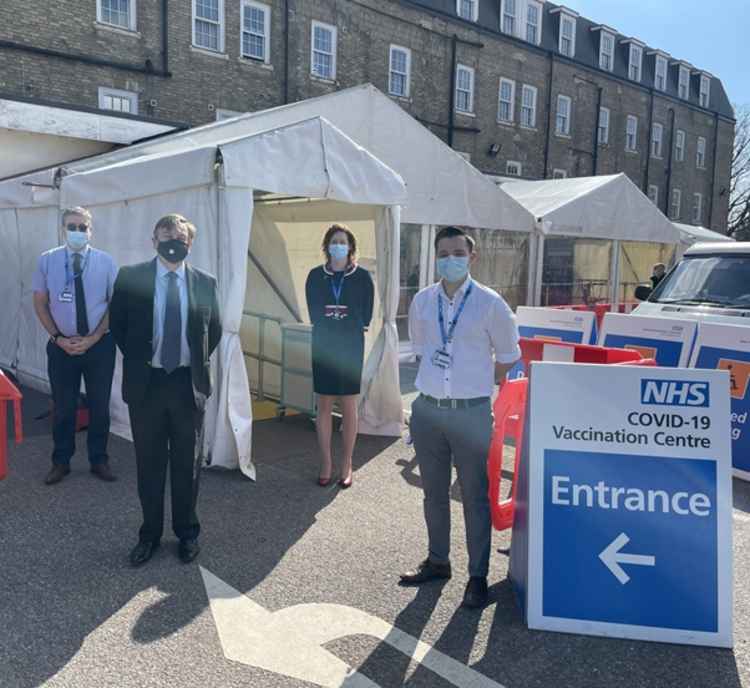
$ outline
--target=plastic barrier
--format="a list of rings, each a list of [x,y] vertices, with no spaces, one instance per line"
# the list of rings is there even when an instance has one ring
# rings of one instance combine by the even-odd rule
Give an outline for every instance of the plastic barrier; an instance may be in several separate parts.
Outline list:
[[[642,360],[642,356],[639,352],[629,349],[620,349],[591,345],[560,342],[547,342],[540,340],[525,338],[520,338],[520,345],[524,369],[528,371],[530,362],[545,360],[555,360],[582,363],[611,364]]]
[[[15,440],[17,444],[23,441],[22,425],[21,404],[22,396],[20,392],[0,369],[0,480],[4,479],[7,475],[7,402],[12,401],[14,410],[14,420]]]
[[[611,303],[607,302],[603,302],[594,304],[590,306],[584,304],[566,305],[553,306],[554,308],[561,309],[579,311],[593,311],[595,314],[598,329],[600,329],[605,314],[612,311]],[[618,304],[618,313],[629,314],[638,304],[638,302],[626,302]]]

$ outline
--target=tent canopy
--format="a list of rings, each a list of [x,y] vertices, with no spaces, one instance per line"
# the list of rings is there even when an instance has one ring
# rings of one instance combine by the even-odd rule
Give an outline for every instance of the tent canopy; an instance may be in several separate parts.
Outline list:
[[[525,209],[501,189],[395,103],[372,85],[366,84],[316,98],[245,115],[166,136],[71,164],[64,168],[70,174],[139,157],[198,148],[266,131],[316,116],[322,116],[400,175],[406,183],[408,199],[402,208],[402,222],[421,224],[457,224],[480,228],[532,231],[533,220]]]
[[[687,245],[691,245],[697,242],[727,242],[736,241],[733,238],[701,226],[694,226],[676,222],[673,223],[680,233],[681,243]]]
[[[545,235],[555,235],[614,240],[668,243],[677,243],[680,239],[679,231],[635,185],[623,172],[616,175],[562,179],[533,182],[522,181],[503,184],[501,188],[522,204],[535,218],[538,229]]]

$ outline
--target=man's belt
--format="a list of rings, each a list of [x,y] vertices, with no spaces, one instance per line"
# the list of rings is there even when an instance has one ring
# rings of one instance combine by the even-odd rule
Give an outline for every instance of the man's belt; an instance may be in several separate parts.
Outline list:
[[[464,399],[456,399],[448,398],[440,399],[424,394],[420,394],[421,398],[429,404],[439,408],[460,409],[470,408],[490,402],[490,397],[480,397]]]

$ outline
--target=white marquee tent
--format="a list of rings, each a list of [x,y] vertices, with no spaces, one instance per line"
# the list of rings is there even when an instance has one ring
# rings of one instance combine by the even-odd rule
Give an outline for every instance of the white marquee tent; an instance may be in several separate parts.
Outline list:
[[[736,240],[731,237],[722,234],[701,226],[697,226],[680,223],[673,223],[680,233],[680,253],[684,253],[687,248],[697,242],[731,242]]]
[[[257,224],[286,237],[288,246],[302,240],[316,227],[315,241],[319,241],[321,221],[335,221],[352,214],[373,237],[371,261],[375,272],[377,306],[364,376],[361,409],[363,427],[373,433],[400,434],[401,406],[397,368],[397,337],[394,319],[398,296],[398,252],[400,207],[406,200],[405,184],[397,174],[323,118],[317,117],[263,131],[225,136],[218,126],[214,137],[182,145],[161,145],[159,151],[144,151],[138,156],[103,155],[86,163],[84,169],[72,166],[53,189],[54,169],[0,184],[0,244],[4,268],[0,273],[4,305],[0,335],[0,365],[16,369],[22,381],[43,386],[46,382],[45,337],[33,313],[30,284],[39,253],[59,243],[59,209],[75,205],[89,206],[94,216],[94,245],[112,254],[120,265],[152,258],[150,235],[156,220],[167,212],[181,211],[200,228],[190,261],[218,276],[225,332],[214,360],[217,383],[206,414],[206,448],[211,452],[212,464],[240,468],[252,478],[255,470],[250,456],[252,411],[239,334],[246,296],[249,239]],[[119,394],[119,363],[113,397],[113,430],[127,431],[127,415]],[[313,266],[295,266],[292,253],[286,257],[286,269],[300,274]]]

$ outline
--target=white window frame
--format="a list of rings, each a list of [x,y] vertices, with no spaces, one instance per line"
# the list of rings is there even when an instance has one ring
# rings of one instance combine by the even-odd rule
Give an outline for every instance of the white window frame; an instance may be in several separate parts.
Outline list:
[[[389,65],[388,86],[389,94],[397,97],[410,98],[411,72],[411,50],[405,47],[394,44],[389,45]],[[394,67],[393,55],[395,51],[399,51],[405,54],[406,60],[406,72],[397,71]],[[397,74],[404,76],[404,82],[405,86],[404,93],[398,93],[394,91],[392,75]]]
[[[686,144],[686,133],[684,130],[678,129],[675,134],[675,158],[677,162],[684,162],[685,158]]]
[[[314,77],[321,80],[333,82],[336,80],[337,64],[337,28],[338,27],[315,20],[311,21],[310,46],[310,74]],[[315,47],[315,28],[321,28],[331,33],[331,53],[326,53],[323,51],[316,51]],[[323,54],[331,54],[331,76],[321,75],[315,72],[315,52]]]
[[[643,47],[632,42],[631,41],[629,48],[628,75],[629,79],[640,83],[642,76]]]
[[[697,137],[696,154],[696,167],[699,169],[705,169],[706,165],[706,137]]]
[[[192,30],[192,45],[196,48],[214,53],[223,54],[225,50],[225,15],[224,0],[218,0],[218,10],[219,17],[218,22],[197,17],[197,0],[192,0],[191,28]],[[218,47],[216,48],[200,45],[196,41],[196,25],[197,21],[201,21],[205,23],[209,23],[218,25]]]
[[[247,114],[247,112],[238,111],[220,108],[215,109],[215,121],[222,121],[236,117],[242,115]]]
[[[552,175],[552,179],[566,179],[568,175],[567,174],[567,170],[559,168],[554,168],[553,171]]]
[[[498,123],[511,124],[514,122],[515,111],[514,104],[515,106],[516,82],[508,78],[501,77],[499,81],[498,96],[498,106],[497,119]],[[510,84],[510,96],[509,101],[503,101],[502,96],[503,84]],[[503,103],[507,103],[509,107],[509,118],[501,118],[501,107]]]
[[[475,69],[459,63],[456,67],[455,100],[455,110],[457,113],[470,116],[474,114],[474,101],[475,79]],[[459,88],[459,76],[462,70],[466,72],[470,75],[470,87],[468,91]],[[467,110],[459,109],[459,91],[467,92],[469,96],[469,106]]]
[[[562,12],[560,13],[559,34],[559,38],[558,49],[560,54],[570,58],[575,58],[576,38],[576,18]],[[571,42],[571,48],[570,53],[566,53],[563,49],[564,28],[565,22],[569,22],[572,28],[570,40]]]
[[[599,112],[597,141],[599,145],[607,145],[609,142],[609,135],[611,116],[610,109],[602,106]]]
[[[670,202],[670,213],[669,217],[674,220],[679,219],[681,210],[681,190],[675,187],[672,191],[672,196]]]
[[[537,45],[541,45],[542,35],[543,13],[543,7],[542,3],[535,0],[527,0],[524,26],[525,28],[524,37],[527,42]],[[533,7],[536,11],[537,20],[535,25],[529,21],[529,12]],[[534,26],[536,31],[536,42],[529,39],[529,28]]]
[[[693,194],[692,221],[692,223],[699,225],[702,223],[703,209],[703,195],[697,192]]]
[[[659,190],[658,185],[650,184],[648,187],[648,197],[658,208]]]
[[[502,0],[501,5],[501,31],[506,34],[516,36],[518,32],[518,20],[519,0]],[[506,20],[510,20],[511,24],[511,29],[507,31]],[[512,12],[508,9],[512,6]]]
[[[607,71],[612,72],[614,68],[616,38],[614,34],[610,33],[609,31],[601,30],[600,35],[599,68]],[[610,46],[610,50],[608,53],[605,49],[605,39],[609,39],[611,41]],[[604,63],[604,58],[608,56],[609,62],[608,68]]]
[[[637,152],[638,126],[638,117],[633,115],[628,115],[626,119],[625,151],[633,153]],[[632,146],[630,145],[631,135],[632,137]],[[631,124],[633,125],[631,133]]]
[[[678,86],[678,97],[684,100],[689,100],[690,92],[690,72],[688,68],[683,65],[679,65]],[[683,94],[683,86],[685,90]]]
[[[241,9],[240,51],[240,55],[244,58],[259,61],[270,64],[270,30],[271,10],[271,6],[252,0],[242,0]],[[248,7],[253,7],[264,12],[264,32],[263,36],[264,42],[264,54],[262,58],[252,55],[244,53],[244,35],[247,33],[251,35],[260,35],[245,31],[245,12]]]
[[[136,92],[105,87],[99,87],[98,92],[98,108],[110,112],[121,112],[127,114],[138,115],[138,93]],[[123,100],[127,100],[130,104],[130,109],[126,111],[113,108],[106,107],[105,100],[108,97]]]
[[[655,55],[655,65],[654,88],[664,93],[667,89],[668,77],[668,60],[662,55]],[[659,76],[663,77],[662,86],[659,86]]]
[[[700,79],[699,96],[699,103],[701,107],[708,108],[710,103],[710,78],[705,75],[701,75]]]
[[[660,123],[655,123],[652,125],[651,140],[651,149],[650,153],[652,158],[658,159],[662,158],[664,131],[664,126]]]
[[[521,99],[520,126],[529,129],[536,129],[537,103],[538,90],[536,87],[526,84],[522,84]],[[532,97],[532,103],[531,107],[525,105],[524,97],[525,93],[530,93]],[[531,110],[530,123],[526,122],[524,115],[526,110]]]
[[[572,98],[559,93],[556,100],[555,131],[556,136],[570,137],[572,113]],[[566,113],[562,128],[561,127],[561,103],[567,103]]]
[[[522,163],[517,161],[507,160],[506,163],[506,175],[510,176],[514,176],[521,177],[522,175]],[[516,166],[518,172],[513,172],[512,167]]]
[[[478,21],[479,5],[479,0],[468,0],[471,4],[472,7],[471,12],[472,17],[467,17],[461,12],[462,6],[462,0],[456,0],[456,12],[457,16],[466,20],[474,22]]]
[[[104,19],[104,14],[102,4],[102,0],[97,0],[96,4],[97,14],[97,22],[106,26],[110,26],[125,31],[130,31],[135,32],[137,29],[137,19],[136,12],[137,4],[136,0],[128,0],[128,26],[125,27],[118,24],[114,24]]]

